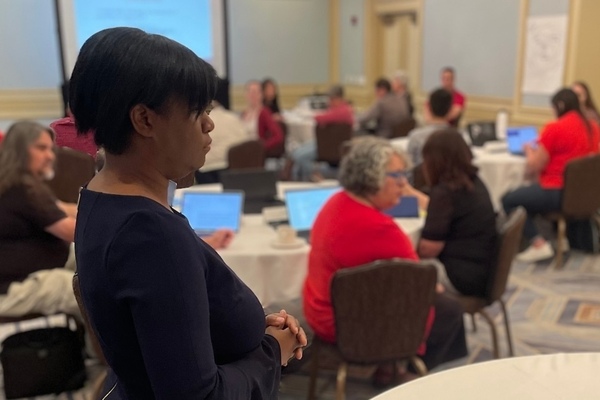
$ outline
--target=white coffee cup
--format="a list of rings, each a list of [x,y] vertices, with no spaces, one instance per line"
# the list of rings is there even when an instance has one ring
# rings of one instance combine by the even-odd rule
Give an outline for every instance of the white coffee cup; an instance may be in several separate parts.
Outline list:
[[[296,242],[297,238],[297,232],[293,228],[288,225],[279,225],[276,229],[277,237],[279,243],[284,244],[292,244]]]

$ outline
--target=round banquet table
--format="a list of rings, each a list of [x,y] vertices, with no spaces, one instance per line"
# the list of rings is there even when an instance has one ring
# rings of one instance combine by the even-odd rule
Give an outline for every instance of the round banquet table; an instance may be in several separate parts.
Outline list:
[[[373,398],[372,400],[409,400],[413,399],[478,400],[515,400],[519,399],[536,400],[553,400],[566,399],[588,400],[600,398],[600,381],[597,374],[600,369],[600,353],[560,353],[556,354],[508,358],[468,365],[429,375],[389,390]]]
[[[280,249],[273,247],[272,243],[277,237],[275,230],[264,222],[262,215],[243,215],[241,229],[228,248],[217,251],[227,264],[254,292],[264,307],[274,303],[280,303],[301,297],[302,286],[307,272],[310,245],[306,243],[297,248],[289,249]],[[417,243],[424,221],[421,217],[412,219],[395,219],[395,221],[410,238],[413,244]]]
[[[274,303],[280,303],[300,297],[303,283],[307,272],[308,256],[310,245],[305,243],[296,248],[286,249],[275,248],[272,244],[277,238],[276,230],[265,222],[263,214],[247,214],[242,216],[240,229],[228,248],[217,251],[227,264],[254,292],[264,307]],[[415,245],[419,238],[424,222],[424,218],[409,218],[405,219],[395,219],[396,224],[401,227]],[[301,182],[278,182],[278,196],[283,199],[283,194],[286,189],[331,186],[337,186],[337,180],[326,180],[319,183]],[[194,186],[190,188],[177,190],[174,198],[179,199],[184,191],[222,191],[222,184],[212,184]]]

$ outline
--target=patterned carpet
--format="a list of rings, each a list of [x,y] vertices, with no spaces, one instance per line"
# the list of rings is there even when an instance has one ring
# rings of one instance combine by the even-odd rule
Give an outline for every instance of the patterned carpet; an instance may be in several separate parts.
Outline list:
[[[516,355],[521,356],[562,352],[573,352],[600,351],[600,255],[592,255],[571,251],[562,270],[555,270],[551,261],[542,262],[535,264],[514,263],[508,289],[504,297],[508,307]],[[465,358],[439,367],[431,373],[458,366],[492,359],[491,335],[487,323],[481,318],[477,319],[477,332],[472,332],[472,321],[468,317],[465,321],[468,334],[469,356]],[[369,374],[372,369],[351,369],[347,385],[347,400],[369,399],[384,390],[372,388]],[[308,363],[304,363],[298,371],[284,377],[281,386],[280,400],[297,400],[306,398],[308,383]],[[320,399],[335,399],[335,371],[320,371],[317,389]],[[491,307],[490,312],[497,323],[501,356],[508,356],[508,351],[499,307]]]
[[[590,255],[572,251],[566,259],[564,268],[556,271],[550,261],[533,264],[514,263],[511,277],[505,297],[509,311],[516,356],[562,352],[600,351],[600,255]],[[458,366],[492,359],[490,333],[486,322],[479,317],[477,321],[477,332],[473,332],[470,318],[465,320],[468,333],[469,357],[439,367],[431,373]],[[301,363],[291,364],[281,383],[280,400],[297,400],[307,398],[309,356]],[[382,391],[373,387],[370,378],[373,368],[366,367],[358,368],[350,368],[347,386],[347,400],[369,399]],[[335,392],[335,373],[333,369],[320,371],[317,388],[320,399],[333,399]],[[90,386],[100,369],[95,365],[89,365],[90,384],[77,392],[35,398],[39,400],[59,399],[90,400]],[[493,307],[490,311],[497,322],[502,357],[508,354],[499,308]],[[13,332],[14,328],[2,325],[0,329],[0,340]],[[289,312],[299,315],[300,310],[299,301],[286,306]],[[0,391],[0,400],[4,400],[3,391]]]

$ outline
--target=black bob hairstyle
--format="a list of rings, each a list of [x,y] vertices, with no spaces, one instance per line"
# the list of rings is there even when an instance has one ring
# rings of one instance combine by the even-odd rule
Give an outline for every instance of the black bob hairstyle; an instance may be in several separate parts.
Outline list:
[[[142,104],[158,112],[163,112],[174,100],[188,106],[190,112],[203,112],[215,97],[218,80],[217,74],[212,66],[194,54],[191,50],[176,42],[160,35],[150,34],[135,28],[120,27],[103,30],[90,37],[82,47],[71,77],[69,91],[69,103],[79,133],[93,131],[96,144],[112,154],[121,154],[128,148],[133,132],[133,126],[130,119],[130,111],[135,105]]]

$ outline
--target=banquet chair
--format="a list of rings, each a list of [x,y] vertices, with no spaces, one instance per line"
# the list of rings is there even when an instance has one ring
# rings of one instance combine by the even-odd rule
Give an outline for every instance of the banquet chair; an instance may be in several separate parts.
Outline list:
[[[408,136],[409,132],[416,127],[416,121],[413,117],[406,119],[401,122],[393,128],[391,134],[390,139],[404,137]]]
[[[462,305],[465,312],[469,314],[474,318],[475,314],[480,314],[488,323],[490,327],[492,337],[493,351],[494,358],[499,359],[499,350],[497,332],[495,324],[491,316],[487,313],[485,309],[497,301],[499,302],[502,310],[506,333],[509,355],[513,357],[514,353],[508,315],[505,303],[502,298],[505,291],[513,260],[518,251],[526,218],[526,210],[522,207],[518,207],[509,216],[507,220],[501,227],[499,232],[496,253],[497,254],[493,271],[488,282],[486,292],[484,297],[469,296],[463,295],[455,295],[457,299]]]
[[[323,351],[331,352],[340,360],[337,373],[336,400],[345,399],[345,387],[348,364],[378,364],[408,360],[421,376],[427,373],[426,365],[417,355],[418,348],[423,340],[430,309],[434,302],[436,279],[436,268],[430,263],[393,259],[377,261],[353,268],[342,269],[335,273],[331,283],[331,297],[334,313],[336,332],[336,344],[329,344],[315,336],[311,345],[313,354],[308,399],[315,399],[316,380],[319,367],[319,353]]]
[[[561,211],[552,213],[545,216],[550,219],[558,222],[557,240],[555,262],[555,268],[561,268],[563,265],[564,251],[564,244],[566,240],[567,219],[587,219],[598,218],[597,212],[600,208],[600,185],[598,185],[598,178],[600,175],[600,155],[594,155],[573,160],[567,163],[564,173],[564,184],[561,202]]]
[[[58,199],[65,202],[74,203],[78,202],[80,188],[91,180],[95,176],[96,167],[94,159],[88,154],[66,147],[57,147],[55,150],[56,155],[55,170],[55,175],[53,179],[47,182],[48,185]]]
[[[331,167],[336,167],[339,165],[341,158],[341,151],[343,143],[351,139],[353,133],[351,125],[347,124],[334,123],[325,125],[321,124],[317,125],[315,130],[317,151],[316,158],[316,162],[327,162]]]
[[[228,164],[229,169],[260,168],[264,167],[266,156],[264,147],[261,141],[257,140],[248,140],[237,145],[230,147],[227,154]]]

